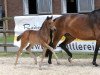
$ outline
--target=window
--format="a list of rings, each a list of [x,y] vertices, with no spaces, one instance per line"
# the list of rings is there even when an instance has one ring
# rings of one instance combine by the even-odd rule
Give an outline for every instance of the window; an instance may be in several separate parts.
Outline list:
[[[23,5],[24,13],[25,15],[32,14],[51,14],[52,12],[52,0],[23,0]]]
[[[38,13],[41,14],[48,14],[52,13],[52,0],[37,0],[38,2]]]
[[[69,13],[79,13],[90,12],[94,10],[94,0],[61,0],[61,3],[62,7],[61,5],[62,10],[62,14]]]
[[[62,9],[61,7],[62,14],[66,13],[67,11],[67,7],[66,0],[61,0],[61,5]]]
[[[37,4],[36,0],[28,0],[29,12],[29,14],[37,14]]]
[[[28,0],[23,0],[23,14],[25,15],[29,14],[28,2]]]
[[[68,0],[66,1],[67,7],[67,13],[77,13],[77,4],[76,0]]]
[[[78,5],[79,9],[78,7],[78,12],[81,12],[79,13],[84,12],[90,12],[94,10],[94,0],[78,0]]]

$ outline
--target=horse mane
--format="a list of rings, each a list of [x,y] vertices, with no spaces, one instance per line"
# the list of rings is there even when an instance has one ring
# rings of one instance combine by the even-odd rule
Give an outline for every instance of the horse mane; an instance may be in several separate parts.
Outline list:
[[[43,27],[44,29],[44,26],[47,26],[46,29],[48,26],[47,27],[48,23],[47,25],[48,22],[46,21],[52,19],[52,17],[48,17],[47,15],[47,17],[43,23],[41,29],[40,27],[40,31]]]
[[[46,26],[46,20],[45,20],[42,25],[40,29],[40,30],[45,27],[43,26]]]
[[[90,20],[90,22],[94,24],[95,23],[100,23],[100,9],[98,9],[93,11],[89,13],[88,13]]]
[[[59,17],[55,17],[57,18],[53,19],[54,23],[58,18],[59,20]],[[61,17],[61,16],[60,15],[60,17]]]
[[[97,9],[93,11],[90,13],[95,14],[96,12],[100,12],[100,9]]]

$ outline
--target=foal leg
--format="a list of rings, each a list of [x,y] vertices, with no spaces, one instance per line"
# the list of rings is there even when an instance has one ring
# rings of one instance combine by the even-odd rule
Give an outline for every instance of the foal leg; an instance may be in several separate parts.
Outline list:
[[[29,45],[26,49],[28,53],[29,53],[32,58],[34,58],[35,62],[36,65],[37,63],[37,59],[35,55],[31,52],[31,49],[33,45],[29,44]]]
[[[16,60],[15,63],[15,67],[17,65],[18,59],[21,54],[24,47],[21,46],[18,51],[17,54]]]
[[[21,42],[21,45],[17,53],[16,61],[15,62],[15,67],[17,65],[18,59],[22,52],[23,48],[27,45],[27,41],[23,41],[25,42]]]
[[[58,64],[59,64],[57,55],[55,53],[53,48],[46,44],[45,45],[54,55],[56,59],[57,63]]]
[[[39,68],[41,71],[42,68],[41,67],[43,62],[44,56],[45,58],[46,48],[44,48],[43,51],[41,60],[39,64]]]

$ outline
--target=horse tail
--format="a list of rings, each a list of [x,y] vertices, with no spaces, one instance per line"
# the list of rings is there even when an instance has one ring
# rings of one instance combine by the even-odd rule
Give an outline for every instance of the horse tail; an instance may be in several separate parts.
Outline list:
[[[17,37],[17,41],[19,41],[20,40],[22,36],[27,36],[25,38],[29,40],[29,36],[30,36],[32,30],[27,30],[21,34]]]
[[[17,41],[19,41],[21,39],[22,35],[22,34],[17,37]]]

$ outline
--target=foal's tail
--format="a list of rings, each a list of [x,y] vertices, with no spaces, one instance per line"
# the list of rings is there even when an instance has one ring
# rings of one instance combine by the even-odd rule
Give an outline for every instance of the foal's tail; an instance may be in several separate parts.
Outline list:
[[[26,38],[26,40],[29,40],[29,37],[32,31],[33,30],[27,30],[25,31],[17,37],[17,41],[18,41],[23,37],[21,36],[26,36],[23,38]]]
[[[21,39],[22,35],[22,34],[17,37],[17,41],[19,41]]]

